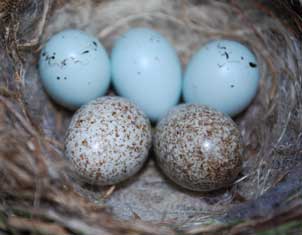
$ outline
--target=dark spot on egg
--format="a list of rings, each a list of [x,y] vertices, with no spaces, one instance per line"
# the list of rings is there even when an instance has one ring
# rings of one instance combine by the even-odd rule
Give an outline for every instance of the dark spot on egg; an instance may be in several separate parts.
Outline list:
[[[219,43],[217,46],[217,48],[225,50],[228,49],[224,46],[221,46]]]
[[[222,55],[226,57],[226,59],[229,59],[229,54],[225,51]]]
[[[67,65],[66,61],[67,63],[67,59],[64,59],[61,63],[62,66],[66,66]]]
[[[241,57],[241,60],[244,60],[244,57]]]
[[[95,41],[92,42],[94,45],[95,46],[97,47],[97,43]]]
[[[82,145],[86,147],[88,146],[88,143],[86,139],[85,138],[82,142]]]
[[[67,80],[67,77],[64,77],[64,80]]]
[[[252,62],[250,62],[249,65],[250,67],[254,68],[258,67],[256,66],[258,65]]]
[[[60,77],[58,75],[57,80],[60,80]]]
[[[137,72],[138,75],[141,75],[141,72]]]
[[[233,88],[236,86],[232,84],[231,83],[230,87]]]
[[[47,55],[46,54],[44,51],[42,54],[43,57]]]
[[[55,59],[55,56],[52,56],[51,59]]]
[[[89,53],[89,50],[85,50],[87,51],[84,51],[80,54],[85,54]]]

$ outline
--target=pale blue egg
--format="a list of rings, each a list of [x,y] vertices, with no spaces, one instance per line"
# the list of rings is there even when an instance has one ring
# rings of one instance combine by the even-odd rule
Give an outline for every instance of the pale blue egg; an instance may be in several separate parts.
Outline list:
[[[181,92],[182,82],[181,65],[175,49],[171,45],[161,34],[152,30],[145,28],[136,28],[130,30],[118,39],[113,47],[111,60],[112,66],[112,77],[114,86],[117,92],[122,96],[126,97],[136,103],[147,115],[153,121],[159,120],[169,109],[177,104],[179,100]]]
[[[44,86],[49,95],[58,103],[70,109],[76,109],[87,102],[105,94],[109,86],[110,80],[110,65],[108,56],[104,48],[96,38],[88,34],[78,30],[65,30],[51,37],[44,47],[41,52],[39,64],[39,70],[41,79]]]
[[[184,77],[183,93],[185,101],[188,103],[194,103],[206,105],[212,107],[229,115],[234,116],[242,111],[251,103],[257,92],[260,77],[259,68],[254,54],[245,46],[239,42],[228,40],[217,40],[209,43],[202,47],[193,57],[187,67]]]

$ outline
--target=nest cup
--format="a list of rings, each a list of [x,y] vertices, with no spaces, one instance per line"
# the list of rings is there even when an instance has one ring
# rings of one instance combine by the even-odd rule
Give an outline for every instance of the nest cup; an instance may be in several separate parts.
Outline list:
[[[35,224],[37,230],[50,226],[63,234],[71,231],[76,234],[175,234],[180,230],[188,234],[196,234],[204,232],[216,232],[230,234],[264,229],[259,224],[267,222],[267,229],[274,228],[270,222],[281,216],[277,223],[282,224],[302,217],[301,185],[302,167],[302,106],[301,47],[301,30],[302,22],[299,17],[300,3],[291,1],[207,1],[155,0],[149,1],[127,0],[103,1],[41,1],[29,0],[26,5],[18,1],[5,1],[0,8],[2,24],[1,59],[0,133],[1,137],[0,149],[2,181],[0,191],[3,204],[0,208],[5,227],[31,231],[32,227],[26,225],[27,218],[24,213],[34,215],[30,221]],[[64,138],[72,113],[54,104],[44,91],[40,82],[37,67],[39,51],[49,37],[58,32],[70,28],[76,28],[97,36],[110,54],[113,43],[120,35],[133,27],[147,27],[157,30],[167,38],[177,50],[184,69],[192,55],[203,45],[212,39],[234,39],[246,45],[256,54],[261,73],[261,82],[257,96],[247,110],[234,119],[241,130],[245,147],[243,168],[235,183],[228,188],[205,194],[187,191],[178,187],[165,178],[155,164],[152,156],[140,173],[120,185],[102,188],[81,183],[68,175],[68,164],[64,157]],[[68,219],[73,219],[77,223],[71,223]],[[254,222],[246,225],[246,220]]]

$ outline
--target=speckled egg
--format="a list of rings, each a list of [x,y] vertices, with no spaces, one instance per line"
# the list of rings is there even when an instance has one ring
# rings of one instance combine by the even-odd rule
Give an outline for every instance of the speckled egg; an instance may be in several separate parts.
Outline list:
[[[157,121],[172,107],[178,103],[181,93],[182,80],[181,67],[176,51],[168,41],[159,33],[153,30],[145,28],[134,28],[122,35],[115,43],[112,52],[111,60],[112,66],[112,76],[113,84],[118,94],[131,100],[137,104],[147,115],[153,121]]]
[[[108,56],[104,48],[96,38],[79,30],[65,30],[51,37],[42,50],[40,55],[39,66],[40,78],[48,94],[58,103],[70,109],[75,109],[95,98],[99,96],[104,95],[108,88],[110,81],[110,65]]]
[[[80,108],[75,114],[72,119],[66,135],[65,144],[65,152],[66,156],[71,162],[76,172],[85,180],[90,184],[107,185],[115,184],[125,180],[137,173],[140,169],[147,158],[149,149],[152,141],[150,123],[142,111],[135,105],[124,98],[116,97],[102,97],[88,103]]]
[[[243,149],[242,145],[240,132],[235,123],[227,116],[220,112],[206,106],[193,104],[184,104],[172,109],[157,125],[154,138],[154,146],[157,162],[162,171],[173,181],[184,188],[196,191],[210,191],[229,186],[240,172],[242,160],[242,153]]]
[[[228,40],[217,40],[209,43],[202,47],[192,58],[187,67],[184,78],[183,92],[186,103],[193,103],[206,105],[214,108],[231,116],[235,116],[246,108],[251,103],[257,92],[260,76],[258,64],[254,55],[248,48],[239,42]]]

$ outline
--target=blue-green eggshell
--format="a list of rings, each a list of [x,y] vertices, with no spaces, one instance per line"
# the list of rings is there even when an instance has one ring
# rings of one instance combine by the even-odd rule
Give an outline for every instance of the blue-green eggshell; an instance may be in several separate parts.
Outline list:
[[[216,41],[212,41],[201,48],[193,57],[189,63],[185,72],[183,90],[184,100],[188,103],[193,103],[206,105],[216,109],[229,115],[234,116],[243,111],[251,102],[256,95],[260,78],[259,67],[253,53],[245,46],[239,42],[228,40],[218,40]]]
[[[48,94],[58,103],[70,109],[76,109],[87,102],[105,94],[109,86],[110,80],[110,65],[108,56],[104,48],[98,40],[98,39],[86,33],[79,30],[74,30],[70,29],[61,32],[51,37],[42,50],[40,55],[39,66],[40,78]]]
[[[111,58],[112,68],[112,74],[113,84],[118,94],[131,100],[137,104],[147,115],[153,121],[157,121],[172,107],[178,103],[180,97],[182,84],[182,75],[180,62],[175,49],[172,46],[161,34],[153,30],[145,28],[134,28],[124,34],[118,39],[114,45]]]

